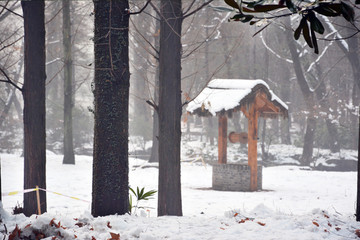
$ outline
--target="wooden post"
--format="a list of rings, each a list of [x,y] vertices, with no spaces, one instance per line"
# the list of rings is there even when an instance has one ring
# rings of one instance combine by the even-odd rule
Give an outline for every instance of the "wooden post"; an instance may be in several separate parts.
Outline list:
[[[35,190],[36,190],[37,203],[38,211],[38,215],[41,215],[41,210],[40,199],[39,188],[37,185]]]
[[[257,144],[258,118],[258,114],[256,110],[255,105],[256,104],[252,103],[249,110],[248,115],[248,164],[250,167],[251,174],[250,181],[250,190],[252,191],[256,191],[257,189]]]
[[[218,163],[221,164],[226,164],[227,162],[227,117],[225,114],[221,114],[219,115],[218,128]]]

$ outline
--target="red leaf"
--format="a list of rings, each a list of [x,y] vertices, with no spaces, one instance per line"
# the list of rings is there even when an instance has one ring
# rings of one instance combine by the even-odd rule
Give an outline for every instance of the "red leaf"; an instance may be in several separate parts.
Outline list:
[[[259,225],[263,226],[267,225],[265,224],[267,223],[257,222]]]
[[[92,227],[88,230],[93,231],[94,231],[94,228]]]
[[[8,240],[9,238],[9,240],[13,240],[17,238],[18,237],[20,237],[21,231],[21,229],[17,227],[19,226],[16,224],[15,228],[9,236]]]
[[[356,236],[360,238],[360,229],[356,229],[355,232]]]
[[[30,227],[32,225],[30,224],[27,225],[23,228],[26,229]]]
[[[332,225],[329,221],[328,223],[328,226],[331,227],[332,227]]]
[[[315,221],[311,222],[316,226],[319,227],[319,224]]]
[[[74,235],[74,238],[77,238],[77,235]]]
[[[329,216],[325,214],[324,215],[325,218],[329,218]]]
[[[74,224],[81,228],[82,227],[84,226],[84,223],[79,222]]]
[[[225,228],[220,227],[221,230],[225,230]]]
[[[247,222],[243,219],[242,219],[237,223],[241,224],[239,223],[244,223]]]
[[[91,240],[96,240],[96,238],[92,236]]]
[[[111,238],[107,240],[120,240],[120,234],[118,234],[110,232]]]
[[[340,227],[336,227],[335,229],[336,231],[340,231],[342,229]]]
[[[61,224],[60,225],[60,220],[57,225],[54,221],[56,219],[54,218],[50,221],[49,225],[51,226],[55,226],[56,228],[60,228]]]
[[[111,229],[112,227],[110,224],[110,222],[107,222],[107,227]]]
[[[239,214],[237,213],[235,213],[234,216],[235,217]]]

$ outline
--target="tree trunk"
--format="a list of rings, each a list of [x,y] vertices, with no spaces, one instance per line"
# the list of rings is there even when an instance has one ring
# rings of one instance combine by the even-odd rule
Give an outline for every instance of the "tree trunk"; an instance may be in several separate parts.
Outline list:
[[[159,139],[158,141],[159,133],[159,118],[157,110],[154,109],[153,114],[153,124],[152,145],[151,153],[150,157],[149,162],[159,162]],[[159,60],[157,57],[156,64],[155,76],[154,93],[154,102],[157,106],[159,99]],[[159,50],[160,48],[160,40],[159,38],[160,34],[158,34],[160,31],[160,23],[157,19],[156,21],[155,32],[154,37],[155,35],[155,42],[154,44],[156,49]]]
[[[46,189],[46,144],[45,121],[45,82],[46,78],[45,67],[45,35],[44,12],[44,1],[21,1],[24,20],[24,57],[25,57],[23,94],[24,100],[24,113],[23,117],[24,121],[24,189],[34,188],[37,186]],[[24,194],[24,215],[29,216],[37,212],[36,192],[32,192]],[[41,213],[46,212],[46,193],[41,190],[40,195]]]
[[[182,51],[181,39],[182,17],[181,0],[161,0],[160,47],[159,98],[159,176],[158,203],[158,216],[171,215],[182,216],[181,190],[180,173],[180,152],[181,130],[180,124],[182,111],[181,92],[181,49]]]
[[[314,98],[314,94],[310,90],[304,75],[300,61],[299,56],[296,49],[292,34],[289,34],[287,40],[290,52],[292,57],[294,70],[296,75],[296,79],[298,83],[305,101],[309,115],[307,116],[306,133],[305,131],[303,150],[302,156],[300,160],[301,164],[308,166],[312,160],[313,148],[314,138],[316,126],[316,120],[314,116],[315,115],[314,104],[315,103]]]
[[[72,114],[73,104],[73,92],[72,88],[73,82],[72,78],[73,76],[72,72],[73,70],[72,66],[71,41],[71,29],[70,6],[70,0],[62,0],[63,20],[63,36],[64,58],[64,153],[63,164],[75,164],[75,160],[73,142]]]
[[[262,160],[263,162],[267,161],[268,157],[268,153],[265,148],[266,148],[266,120],[264,117],[262,120],[262,127],[261,144]]]
[[[356,216],[356,221],[360,221],[360,116],[359,114],[358,129],[358,158],[357,181],[357,199]]]
[[[94,1],[95,20],[94,39],[95,61],[95,87],[94,94],[95,110],[94,143],[92,209],[92,216],[103,216],[113,214],[124,214],[128,212],[128,114],[129,92],[129,81],[130,77],[129,68],[128,40],[129,15],[126,9],[129,9],[128,1]]]

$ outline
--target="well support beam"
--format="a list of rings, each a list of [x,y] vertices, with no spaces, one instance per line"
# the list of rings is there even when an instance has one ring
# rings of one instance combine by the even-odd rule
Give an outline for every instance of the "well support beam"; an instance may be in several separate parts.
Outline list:
[[[227,162],[227,116],[224,114],[220,114],[218,118],[218,163],[221,164],[226,164]]]
[[[257,143],[258,121],[258,111],[257,113],[255,104],[251,104],[249,109],[248,128],[248,164],[250,167],[251,174],[250,183],[250,190],[253,191],[257,191]]]

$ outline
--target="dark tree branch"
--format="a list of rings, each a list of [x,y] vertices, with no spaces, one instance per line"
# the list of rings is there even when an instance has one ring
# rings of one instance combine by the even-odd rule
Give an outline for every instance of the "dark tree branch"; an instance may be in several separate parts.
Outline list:
[[[17,16],[23,18],[23,16],[17,13],[3,5],[0,5],[0,8],[1,6],[4,10],[5,9],[11,13],[12,13]]]
[[[134,15],[142,13],[146,8],[151,1],[152,0],[148,0],[141,10],[140,10],[137,12],[131,12],[128,14],[133,15]]]
[[[209,1],[204,3],[197,8],[192,11],[189,13],[183,15],[183,19],[184,19],[194,14],[200,10],[204,7],[208,5],[215,0],[209,0]]]
[[[196,0],[193,0],[186,10],[184,11],[183,12],[184,16],[185,15],[190,11]]]
[[[146,38],[136,26],[136,25],[132,20],[131,18],[130,20],[131,22],[136,31],[147,44],[154,50],[158,57],[159,55],[159,51],[153,46],[151,42],[147,39]],[[157,57],[153,55],[155,54],[151,54],[155,57]]]
[[[10,84],[14,86],[14,87],[22,92],[22,88],[21,88],[13,82],[3,69],[0,68],[0,71],[6,79],[7,80],[4,80],[0,79],[0,82],[5,82]]]
[[[158,8],[151,2],[150,3],[150,4],[158,16],[161,16],[161,14]],[[159,21],[161,20],[157,18]]]
[[[8,47],[12,46],[13,45],[19,41],[19,40],[23,39],[24,35],[21,36],[13,42],[7,45],[3,46],[0,50],[1,51]]]
[[[148,100],[145,102],[154,108],[154,111],[155,109],[157,113],[159,109],[157,105],[151,101],[149,100]]]

